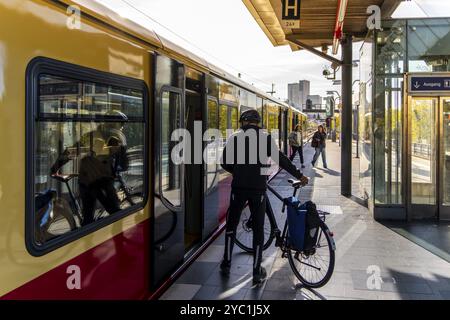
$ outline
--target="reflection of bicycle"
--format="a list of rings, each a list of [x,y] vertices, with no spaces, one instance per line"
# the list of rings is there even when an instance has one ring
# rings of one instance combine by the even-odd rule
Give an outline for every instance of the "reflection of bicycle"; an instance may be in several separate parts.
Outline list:
[[[292,270],[297,278],[306,286],[312,288],[316,288],[324,286],[330,279],[334,269],[335,259],[335,245],[332,234],[326,225],[325,220],[328,213],[320,211],[318,211],[320,218],[320,229],[317,238],[316,244],[309,250],[299,252],[289,246],[288,239],[288,229],[287,218],[284,226],[283,231],[279,230],[275,216],[271,204],[267,198],[267,207],[266,211],[267,217],[264,229],[264,236],[265,242],[262,250],[268,249],[275,239],[275,246],[281,249],[283,258],[288,258]],[[246,252],[252,253],[252,220],[250,214],[244,210],[241,215],[241,222],[236,237],[235,243]],[[284,213],[286,206],[291,204],[271,187],[267,188],[279,199],[283,202],[283,207],[282,211]],[[289,180],[294,189],[294,199],[301,185],[300,181]]]
[[[37,212],[36,221],[36,235],[37,241],[43,243],[53,238],[74,230],[81,227],[83,223],[82,203],[80,203],[74,194],[70,186],[70,182],[76,178],[78,178],[78,174],[72,174],[66,175],[56,174],[51,176],[55,180],[65,185],[68,191],[69,197],[69,201],[61,197],[57,197],[57,192],[53,190],[49,190],[44,194],[37,195],[35,199]],[[136,205],[143,202],[143,198],[142,194],[127,186],[121,174],[117,174],[116,181],[119,185],[117,191],[120,203],[120,207],[122,210]],[[94,221],[97,221],[110,215],[101,205],[97,205],[94,215]]]

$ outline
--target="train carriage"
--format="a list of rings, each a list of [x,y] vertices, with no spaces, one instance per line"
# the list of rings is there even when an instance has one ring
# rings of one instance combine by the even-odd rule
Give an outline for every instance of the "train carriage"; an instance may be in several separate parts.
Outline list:
[[[224,139],[200,139],[201,150],[210,157],[218,157],[228,133],[238,129],[240,113],[252,107],[260,112],[269,131],[280,129],[279,142],[281,150],[288,153],[287,136],[295,124],[307,121],[305,115],[225,72],[149,30],[142,28],[92,1],[0,0],[0,130],[4,151],[0,159],[0,297],[7,299],[155,299],[224,228],[231,178],[219,165],[194,161],[196,150],[192,149],[192,163],[175,164],[170,158],[175,146],[170,136],[178,129],[185,129],[194,137],[202,136],[207,129],[218,129]],[[72,19],[80,8],[80,23],[74,25]]]

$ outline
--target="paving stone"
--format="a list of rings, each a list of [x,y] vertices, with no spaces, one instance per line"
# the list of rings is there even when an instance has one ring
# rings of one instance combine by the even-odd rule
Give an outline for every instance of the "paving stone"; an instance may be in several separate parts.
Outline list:
[[[274,291],[265,290],[262,296],[261,300],[295,300],[296,296],[296,295],[295,291],[290,292],[286,292]]]
[[[193,300],[243,300],[247,293],[248,289],[242,288],[230,288],[227,290],[223,290],[223,288],[218,286],[214,286],[204,285],[198,290],[196,294],[193,298]]]
[[[176,283],[170,287],[161,298],[161,300],[191,300],[201,288],[201,285],[184,284]]]
[[[204,262],[194,262],[191,266],[179,279],[176,283],[189,284],[203,284],[217,267],[218,263]]]

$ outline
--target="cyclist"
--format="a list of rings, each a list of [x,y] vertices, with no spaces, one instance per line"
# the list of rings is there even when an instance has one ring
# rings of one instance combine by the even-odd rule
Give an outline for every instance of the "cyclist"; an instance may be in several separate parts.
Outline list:
[[[221,166],[233,175],[232,187],[230,201],[230,208],[227,220],[224,257],[220,267],[223,274],[228,275],[230,271],[232,254],[237,227],[239,223],[241,213],[247,202],[251,212],[251,225],[253,232],[253,247],[254,251],[253,280],[254,285],[261,283],[267,278],[266,270],[261,265],[264,236],[264,221],[266,206],[267,173],[262,172],[270,166],[260,156],[261,147],[266,143],[267,151],[277,152],[280,166],[305,184],[309,181],[277,147],[273,137],[265,132],[260,128],[261,118],[257,110],[247,110],[240,116],[241,129],[229,138],[223,151]],[[252,132],[258,141],[245,142],[246,138],[252,136]],[[244,138],[240,141],[245,144],[244,148],[238,145],[238,140]],[[237,163],[236,159],[246,159]],[[249,159],[253,157],[254,162]]]
[[[128,121],[128,117],[120,111],[115,110],[105,113],[108,121],[98,126],[96,130],[87,133],[73,146],[65,150],[59,157],[51,169],[51,175],[58,175],[61,168],[67,163],[78,156],[69,150],[90,150],[80,156],[79,175],[78,181],[82,205],[83,216],[82,227],[93,222],[96,203],[97,199],[109,214],[120,211],[120,201],[113,183],[118,172],[128,170],[128,158],[126,153],[127,145],[126,138],[122,131],[124,124]]]

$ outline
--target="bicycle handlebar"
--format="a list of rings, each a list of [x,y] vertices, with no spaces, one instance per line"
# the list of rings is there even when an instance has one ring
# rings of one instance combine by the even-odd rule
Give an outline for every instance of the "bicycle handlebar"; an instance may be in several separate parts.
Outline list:
[[[56,180],[61,182],[66,183],[75,178],[79,176],[78,174],[71,174],[65,175],[61,174],[58,172],[59,173],[52,174],[51,177]]]

